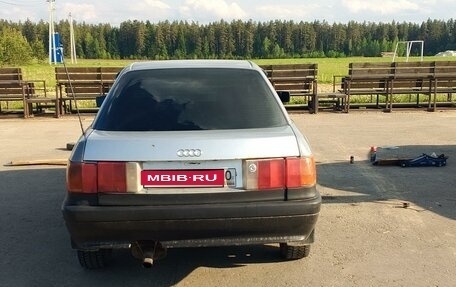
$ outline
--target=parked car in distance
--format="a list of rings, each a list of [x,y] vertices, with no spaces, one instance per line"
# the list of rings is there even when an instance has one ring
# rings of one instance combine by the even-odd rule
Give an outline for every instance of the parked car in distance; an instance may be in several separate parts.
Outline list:
[[[145,267],[151,267],[154,261],[166,255],[166,248],[264,244],[278,244],[282,256],[287,260],[308,257],[321,204],[321,197],[316,188],[316,174],[315,161],[307,140],[290,119],[280,99],[290,97],[286,92],[276,92],[261,68],[249,61],[225,60],[175,60],[132,63],[121,71],[92,124],[79,139],[74,148],[67,167],[67,191],[62,210],[73,248],[77,250],[80,265],[88,269],[104,267],[108,262],[111,250],[117,248],[130,248],[133,255],[142,261]]]

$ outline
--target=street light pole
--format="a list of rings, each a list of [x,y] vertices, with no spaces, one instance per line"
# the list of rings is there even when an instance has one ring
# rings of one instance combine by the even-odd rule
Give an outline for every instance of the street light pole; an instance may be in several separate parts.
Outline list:
[[[73,14],[69,13],[70,35],[70,44],[71,62],[72,64],[77,63],[76,52],[75,39],[74,35],[73,20],[72,15]]]
[[[49,4],[49,55],[49,64],[56,63],[56,47],[55,38],[54,21],[55,1],[56,0],[45,0],[50,3]]]

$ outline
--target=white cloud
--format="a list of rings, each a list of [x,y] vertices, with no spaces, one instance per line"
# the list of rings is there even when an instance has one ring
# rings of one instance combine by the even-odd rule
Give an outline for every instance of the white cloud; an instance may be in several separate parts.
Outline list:
[[[171,7],[167,4],[164,2],[156,0],[142,0],[144,1],[136,2],[131,2],[132,5],[129,6],[129,10],[133,11],[149,13],[154,13],[163,12],[170,9]]]
[[[370,12],[379,13],[384,15],[387,14],[394,14],[399,13],[403,11],[416,11],[420,10],[419,5],[410,1],[406,0],[373,0],[369,1],[361,0],[343,0],[342,4],[349,9],[349,11],[353,13]]]
[[[222,19],[226,20],[241,19],[246,19],[247,14],[238,4],[234,2],[228,3],[223,0],[187,0],[183,6],[179,8],[179,12],[186,18],[198,20],[214,21]]]
[[[0,19],[11,19],[15,21],[24,21],[28,19],[32,21],[38,21],[39,19],[33,11],[26,8],[18,7],[8,7],[8,9],[0,9]]]
[[[273,20],[277,19],[286,20],[306,20],[307,16],[313,15],[315,11],[321,7],[318,5],[312,4],[290,5],[280,4],[275,5],[266,5],[256,8],[257,13],[256,14],[261,16],[261,18]]]
[[[223,19],[229,21],[235,19],[260,21],[281,20],[307,21],[324,20],[329,22],[366,21],[390,21],[394,20],[417,22],[425,21],[429,19],[453,19],[456,8],[456,0],[327,0],[323,1],[307,0],[197,0],[138,0],[134,1],[116,0],[100,0],[96,1],[80,0],[56,0],[56,21],[67,18],[70,11],[77,22],[98,23],[109,23],[116,25],[128,20],[148,20],[152,22],[183,20],[205,23]],[[37,4],[19,5],[21,1],[0,1],[0,19],[16,21],[24,21],[28,18],[34,22],[42,19],[46,22],[49,18],[48,4],[45,0],[29,1]]]
[[[143,21],[148,20],[153,22],[165,20],[173,17],[173,8],[165,2],[158,0],[139,0],[141,1],[122,2],[122,4],[118,5],[115,10],[115,14],[111,15],[116,19],[118,23],[128,20],[138,20]]]
[[[85,21],[90,22],[96,21],[98,19],[99,15],[97,15],[95,6],[90,4],[72,4],[68,3],[64,5],[63,10],[63,15],[59,12],[60,18],[66,19],[69,14],[70,13],[76,21],[81,22]]]

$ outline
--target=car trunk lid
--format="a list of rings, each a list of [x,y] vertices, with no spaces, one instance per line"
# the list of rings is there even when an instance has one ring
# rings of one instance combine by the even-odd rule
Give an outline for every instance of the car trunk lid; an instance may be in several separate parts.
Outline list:
[[[196,160],[200,161],[282,157],[293,156],[299,156],[299,150],[297,141],[290,126],[269,128],[237,130],[220,130],[165,132],[115,132],[94,130],[88,137],[84,157],[84,161],[131,161],[135,162],[164,161],[181,161]]]

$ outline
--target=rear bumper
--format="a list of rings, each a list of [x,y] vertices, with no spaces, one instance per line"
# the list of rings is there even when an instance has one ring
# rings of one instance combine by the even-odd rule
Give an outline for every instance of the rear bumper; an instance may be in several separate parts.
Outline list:
[[[76,248],[95,248],[105,246],[109,247],[127,245],[131,242],[138,241],[160,241],[165,247],[190,247],[257,244],[297,241],[312,243],[312,236],[321,206],[321,198],[319,195],[313,199],[307,200],[274,201],[260,202],[204,204],[198,205],[136,206],[91,206],[69,205],[65,201],[61,209],[73,242]]]

